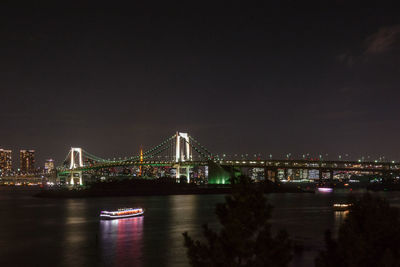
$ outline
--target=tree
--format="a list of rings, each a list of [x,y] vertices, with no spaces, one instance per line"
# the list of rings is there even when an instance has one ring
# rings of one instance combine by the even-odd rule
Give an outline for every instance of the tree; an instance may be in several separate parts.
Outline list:
[[[261,188],[255,187],[249,178],[244,176],[240,176],[233,187],[231,195],[226,196],[225,203],[217,204],[216,209],[216,214],[222,227],[219,232],[215,232],[206,225],[203,226],[204,241],[194,240],[189,236],[187,232],[183,233],[189,259],[192,266],[205,266],[209,267],[214,266],[222,267],[227,266],[231,267],[240,266],[287,266],[291,259],[292,255],[292,245],[285,231],[280,231],[274,238],[271,233],[271,226],[268,221],[271,216],[272,207],[268,204]]]
[[[344,223],[340,226],[337,240],[333,239],[329,231],[325,235],[326,246],[326,250],[320,252],[315,262],[317,267],[328,267],[333,266],[337,267],[346,266],[352,267],[361,266],[400,266],[400,247],[398,242],[400,241],[400,220],[398,208],[391,207],[385,199],[378,197],[374,197],[369,194],[365,194],[362,198],[353,201],[353,205]]]

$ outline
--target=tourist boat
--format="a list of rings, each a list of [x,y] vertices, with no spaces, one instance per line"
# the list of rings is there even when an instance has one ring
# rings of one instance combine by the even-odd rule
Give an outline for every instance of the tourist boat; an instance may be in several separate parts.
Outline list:
[[[329,193],[333,192],[334,186],[332,183],[328,182],[325,182],[317,184],[317,188],[318,192],[325,193]]]
[[[335,203],[333,206],[333,210],[336,211],[344,211],[349,210],[352,205],[353,204],[339,203]]]
[[[319,187],[316,189],[320,192],[327,193],[333,192],[333,188],[331,187]]]
[[[140,208],[126,208],[122,209],[118,209],[117,211],[101,211],[100,216],[101,219],[117,219],[133,217],[142,216],[144,213],[144,209]]]

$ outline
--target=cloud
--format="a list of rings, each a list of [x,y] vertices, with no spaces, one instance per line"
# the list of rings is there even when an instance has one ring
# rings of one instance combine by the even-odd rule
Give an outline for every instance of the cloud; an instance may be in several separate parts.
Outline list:
[[[352,67],[350,66],[354,65],[355,61],[356,61],[355,57],[350,54],[346,53],[343,53],[338,56],[337,57],[338,61],[345,63],[347,66]]]
[[[365,54],[378,54],[386,52],[391,50],[400,43],[400,25],[392,25],[394,26],[384,27],[380,28],[377,32],[373,34],[366,39],[366,47]]]
[[[397,56],[389,52],[393,52],[397,49],[400,50],[400,23],[395,25],[378,28],[380,29],[366,38],[363,43],[363,47],[358,46],[358,49],[348,50],[336,56],[336,60],[344,64],[348,67],[361,66],[359,65],[368,63],[369,65],[373,64],[377,60],[385,60],[386,64],[392,64],[393,60],[387,57],[388,56]],[[385,55],[386,57],[381,57]]]

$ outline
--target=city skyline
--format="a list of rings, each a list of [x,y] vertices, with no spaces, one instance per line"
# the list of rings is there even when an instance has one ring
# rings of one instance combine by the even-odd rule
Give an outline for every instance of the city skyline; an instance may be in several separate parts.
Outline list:
[[[228,154],[221,152],[223,153],[215,153],[215,156],[222,159],[239,159],[241,158],[248,159],[269,160],[267,159],[282,160],[288,159],[297,160],[311,160],[320,161],[318,160],[327,161],[348,161],[371,162],[389,162],[396,163],[400,161],[387,157],[383,155],[375,157],[368,155],[350,155],[346,153],[331,155],[324,153],[313,153],[294,154],[290,153],[284,154],[278,154],[274,155],[270,153],[234,153]],[[35,159],[36,150],[28,149],[20,149],[14,153],[13,150],[0,148],[0,168],[7,168],[14,171],[21,171],[23,172],[21,167],[24,160],[21,153],[24,151],[33,151]],[[52,158],[46,158],[35,167],[34,166],[35,171],[39,169],[45,171],[51,166],[53,166],[49,169],[53,169],[58,166],[62,166],[64,161],[62,160],[57,161]],[[134,153],[123,157],[117,156],[113,159],[119,159],[128,158],[132,156],[139,156],[140,153]],[[164,156],[157,156],[156,159],[164,159]],[[19,155],[18,160],[12,160],[12,158],[17,159],[14,154]],[[108,157],[107,160],[112,160],[113,157]],[[197,157],[201,158],[199,154]],[[1,167],[3,163],[4,167]]]
[[[15,151],[9,149],[5,149],[0,147],[0,173],[15,173],[19,172],[24,173],[36,173],[38,170],[47,172],[53,170],[55,167],[55,161],[50,158],[44,160],[43,165],[40,161],[38,165],[35,160],[36,154],[36,150],[28,149],[22,149]],[[29,171],[26,170],[29,169]]]
[[[15,5],[9,1],[0,2],[0,209],[0,266],[278,266],[282,267],[297,266],[400,266],[400,148],[400,15],[393,2],[330,1],[215,1],[209,4],[204,1],[132,1],[127,5],[107,3],[29,1]]]
[[[41,8],[28,10],[4,9],[0,39],[1,68],[0,85],[5,102],[1,116],[0,147],[16,151],[24,146],[39,151],[37,161],[41,162],[53,157],[59,165],[70,147],[81,147],[105,158],[130,156],[139,153],[140,147],[149,148],[177,130],[191,133],[215,153],[262,154],[281,158],[290,153],[294,155],[310,154],[349,155],[354,159],[364,156],[375,159],[385,155],[388,160],[400,160],[400,154],[396,145],[400,130],[398,122],[399,46],[400,24],[396,10],[385,7],[367,8],[349,4],[337,4],[337,8],[318,6],[312,16],[306,6],[293,3],[285,6],[269,4],[257,7],[230,5],[214,6],[212,10],[205,6],[157,7],[138,5],[133,10],[111,9],[59,9]]]

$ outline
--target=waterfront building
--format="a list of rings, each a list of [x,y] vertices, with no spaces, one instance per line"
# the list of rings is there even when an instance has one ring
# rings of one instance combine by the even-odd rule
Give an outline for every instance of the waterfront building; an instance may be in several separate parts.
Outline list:
[[[33,174],[35,171],[35,150],[20,150],[20,169],[21,173],[26,174],[28,173]]]
[[[251,168],[249,172],[250,176],[251,177],[253,181],[261,181],[265,179],[265,173],[264,168]]]
[[[48,159],[45,161],[44,172],[47,174],[51,173],[55,168],[54,161],[53,159]]]
[[[10,150],[0,149],[0,175],[2,175],[6,173],[10,173],[12,169],[12,150]]]

